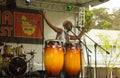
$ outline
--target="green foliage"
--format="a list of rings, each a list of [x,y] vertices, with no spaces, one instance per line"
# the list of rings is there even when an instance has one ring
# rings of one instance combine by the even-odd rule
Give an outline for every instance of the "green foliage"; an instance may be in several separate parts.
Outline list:
[[[98,34],[97,36],[100,38],[101,42],[101,44],[104,44],[102,45],[105,49],[110,50],[111,49],[110,42],[110,36],[108,35]],[[101,52],[101,51],[100,50],[100,52]]]
[[[94,13],[87,8],[85,8],[85,22],[83,23],[87,24],[88,22],[89,26],[88,29],[85,31],[88,32],[92,27],[92,20]]]
[[[86,23],[91,22],[92,24],[92,18],[94,14],[93,12],[86,8],[85,9],[85,23],[88,22]]]
[[[94,14],[93,17],[95,18],[92,19],[93,23],[92,26],[93,24],[92,28],[95,29],[100,29],[113,30],[119,30],[120,28],[120,9],[114,11],[112,14],[108,13],[107,9],[108,10],[107,8],[100,8],[91,10]]]
[[[104,51],[100,48],[99,47],[99,51],[103,57],[104,58],[102,58],[106,67],[107,73],[108,75],[109,73],[110,72],[111,72],[114,66],[115,67],[117,62],[117,65],[119,61],[120,63],[120,57],[119,59],[120,55],[120,43],[119,45],[120,39],[120,33],[118,34],[118,38],[115,40],[111,40],[111,36],[110,36],[106,34],[100,34],[100,33],[96,36],[98,36],[101,42],[99,43],[103,44],[101,46],[105,49],[111,53],[108,55],[107,55],[105,51]],[[120,72],[120,70],[117,71]]]
[[[120,74],[120,69],[117,70],[118,74]]]
[[[108,21],[105,21],[102,26],[103,26],[104,29],[109,29],[112,25],[112,23]]]

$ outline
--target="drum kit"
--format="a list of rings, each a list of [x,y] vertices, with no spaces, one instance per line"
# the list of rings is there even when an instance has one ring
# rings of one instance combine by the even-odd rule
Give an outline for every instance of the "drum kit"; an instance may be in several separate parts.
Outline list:
[[[21,45],[22,46],[18,46],[14,48],[13,49],[12,45],[8,45],[3,43],[0,43],[0,47],[3,46],[3,53],[1,48],[0,50],[0,76],[2,77],[6,76],[5,77],[7,76],[8,77],[12,76],[10,77],[19,77],[23,76],[26,72],[27,70],[27,66],[29,66],[26,64],[32,61],[27,61],[26,56],[26,54],[31,54],[29,55],[34,56],[35,52],[30,52],[25,54],[23,51],[23,46]],[[30,59],[28,60],[30,60],[34,59],[32,58]]]

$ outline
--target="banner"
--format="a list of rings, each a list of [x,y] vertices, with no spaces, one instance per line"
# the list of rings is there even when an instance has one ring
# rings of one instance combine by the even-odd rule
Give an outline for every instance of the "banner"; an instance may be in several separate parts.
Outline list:
[[[33,43],[38,44],[43,43],[43,24],[42,11],[39,11],[30,9],[16,8],[12,10],[9,10],[4,7],[1,7],[0,10],[0,40],[3,42],[12,42],[27,43]]]

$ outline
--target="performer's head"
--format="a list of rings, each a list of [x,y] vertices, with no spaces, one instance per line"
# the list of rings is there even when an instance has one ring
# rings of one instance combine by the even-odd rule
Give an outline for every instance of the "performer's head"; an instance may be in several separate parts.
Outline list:
[[[71,21],[66,20],[66,21],[63,22],[63,25],[64,29],[68,30],[66,31],[71,31],[73,25]]]

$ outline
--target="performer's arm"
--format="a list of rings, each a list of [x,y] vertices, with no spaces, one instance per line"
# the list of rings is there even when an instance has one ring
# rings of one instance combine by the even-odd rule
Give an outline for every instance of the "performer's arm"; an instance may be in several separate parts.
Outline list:
[[[45,20],[49,27],[53,29],[54,31],[58,33],[62,33],[63,30],[62,29],[55,26],[48,21],[45,15],[45,14],[44,12],[43,16]]]
[[[87,28],[89,27],[89,23],[88,23],[83,26],[85,27],[83,27],[81,32],[79,33],[77,37],[73,35],[70,35],[70,39],[72,40],[76,40],[78,37],[80,39],[84,34],[85,33]]]

